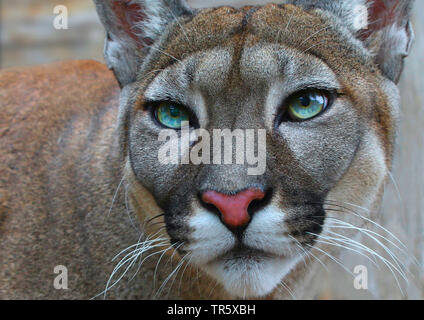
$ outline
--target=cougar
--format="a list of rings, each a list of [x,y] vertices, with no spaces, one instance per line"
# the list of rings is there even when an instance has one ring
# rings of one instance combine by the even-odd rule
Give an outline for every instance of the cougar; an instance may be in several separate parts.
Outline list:
[[[332,262],[344,266],[340,256],[347,251],[380,266],[398,282],[407,277],[400,254],[406,250],[394,234],[376,222],[386,181],[390,178],[400,110],[398,82],[413,39],[410,17],[413,1],[387,0],[289,0],[276,4],[195,8],[182,0],[95,0],[96,9],[107,34],[104,50],[107,67],[95,61],[77,61],[1,71],[0,76],[1,111],[0,214],[0,299],[153,299],[324,298],[326,291],[317,274]],[[247,139],[241,143],[245,153],[221,143],[238,141],[239,132]],[[264,170],[251,173],[252,165],[246,161],[248,151]],[[388,242],[400,250],[398,255],[387,249]],[[365,237],[374,241],[371,247],[360,240]],[[221,133],[216,140],[208,141],[217,130]],[[380,254],[376,247],[389,254]]]

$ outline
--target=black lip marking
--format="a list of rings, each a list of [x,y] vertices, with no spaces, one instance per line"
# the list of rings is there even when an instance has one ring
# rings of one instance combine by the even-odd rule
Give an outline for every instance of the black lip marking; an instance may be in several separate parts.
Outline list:
[[[297,238],[304,245],[314,245],[315,241],[319,235],[322,231],[326,216],[326,213],[321,202],[317,202],[315,203],[302,203],[305,208],[301,211],[308,212],[307,214],[300,213],[293,217],[289,218],[286,222],[289,228],[291,236]]]

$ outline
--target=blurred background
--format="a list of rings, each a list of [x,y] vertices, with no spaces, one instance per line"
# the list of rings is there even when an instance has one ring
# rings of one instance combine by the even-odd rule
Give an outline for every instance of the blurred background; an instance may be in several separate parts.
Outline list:
[[[0,0],[0,68],[40,64],[70,59],[93,59],[103,62],[103,46],[104,32],[95,11],[93,0]],[[416,39],[411,56],[407,59],[404,73],[400,85],[402,99],[401,122],[399,138],[393,177],[388,180],[380,223],[393,232],[408,246],[408,250],[424,265],[424,171],[423,167],[424,157],[424,0],[416,0],[413,21],[416,34]],[[383,285],[376,286],[371,295],[359,295],[350,286],[342,285],[352,280],[342,280],[339,266],[333,266],[334,270],[323,274],[320,281],[328,287],[329,297],[346,298],[401,298],[424,299],[424,271],[411,262],[410,269],[412,275],[410,283],[406,286],[405,295],[400,295],[389,271],[377,271],[373,279]],[[236,5],[269,2],[265,0],[189,0],[190,3],[198,7],[232,3]],[[58,5],[64,5],[68,10],[68,30],[58,30],[53,27],[55,17],[54,8]],[[358,257],[344,258],[347,265],[358,265]],[[283,2],[276,0],[272,2]]]
[[[0,19],[0,67],[4,68],[16,66],[39,64],[69,59],[92,59],[103,61],[102,57],[104,33],[96,14],[93,2],[89,0],[0,0],[0,8],[1,12]],[[68,9],[68,29],[55,30],[53,23],[55,18],[54,9],[57,5],[65,5]]]
[[[94,4],[92,0],[0,0],[0,68],[40,64],[70,59],[93,59],[103,62],[103,46],[104,32],[96,13]],[[238,5],[264,2],[268,1],[256,0],[188,0],[191,4],[198,7],[230,3]],[[60,5],[65,6],[68,10],[68,29],[55,29],[53,25],[55,17],[54,8]]]

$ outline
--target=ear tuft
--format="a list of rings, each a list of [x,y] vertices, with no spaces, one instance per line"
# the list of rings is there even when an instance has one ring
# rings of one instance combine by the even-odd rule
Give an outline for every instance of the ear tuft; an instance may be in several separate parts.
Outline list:
[[[379,66],[383,74],[389,79],[396,83],[399,79],[403,68],[403,61],[410,51],[414,36],[412,27],[410,21],[411,12],[414,0],[303,0],[293,0],[294,3],[302,5],[307,8],[317,8],[331,13],[342,21],[355,37],[363,41],[364,45],[371,53],[375,55],[375,61]]]
[[[138,29],[142,30],[142,35],[147,38],[154,40],[158,39],[169,22],[174,20],[181,16],[186,15],[192,14],[192,11],[186,3],[185,1],[173,0],[164,1],[152,0],[144,0],[145,11],[146,19],[143,20],[137,25]]]
[[[161,35],[168,24],[183,15],[191,14],[191,10],[184,0],[94,0],[99,17],[107,32],[105,43],[104,54],[108,67],[113,70],[120,85],[122,87],[136,80],[137,71],[142,62],[142,60],[149,50],[150,45],[156,41]]]
[[[414,38],[414,34],[410,19],[413,4],[413,0],[368,0],[369,4],[369,21],[368,28],[359,32],[358,36],[371,51],[375,53],[375,59],[384,75],[391,80],[396,83],[398,82],[403,69],[404,60],[409,54]]]

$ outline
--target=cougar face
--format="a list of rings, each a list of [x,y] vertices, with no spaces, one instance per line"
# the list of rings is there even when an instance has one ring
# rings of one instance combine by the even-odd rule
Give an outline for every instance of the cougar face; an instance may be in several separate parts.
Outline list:
[[[132,206],[143,222],[155,217],[152,210],[142,210],[146,193],[156,201],[158,213],[162,213],[167,237],[183,258],[205,271],[221,283],[230,294],[237,297],[257,297],[267,295],[298,266],[306,252],[317,249],[323,242],[319,240],[332,216],[347,221],[350,217],[336,211],[338,207],[350,204],[372,211],[380,201],[384,182],[390,169],[398,111],[398,91],[395,84],[400,73],[398,66],[405,54],[391,52],[390,59],[375,52],[383,42],[381,33],[373,43],[373,35],[360,34],[350,17],[347,22],[342,15],[352,9],[351,2],[341,1],[339,7],[331,7],[330,1],[319,1],[313,6],[307,1],[294,1],[290,4],[196,10],[179,1],[134,2],[121,1],[123,10],[144,13],[142,22],[139,15],[135,23],[152,45],[140,45],[129,35],[125,43],[111,25],[111,17],[120,17],[114,9],[99,1],[97,5],[109,35],[106,47],[106,56],[123,88],[120,116],[121,143]],[[265,139],[264,170],[259,174],[251,175],[247,162],[219,163],[197,163],[181,161],[207,138],[198,136],[198,128],[212,135],[217,129],[243,132],[263,130]],[[165,143],[178,149],[184,143],[182,126],[173,127],[163,118],[176,110],[179,117],[183,113],[189,125],[186,129],[190,137],[188,148],[182,151],[175,162],[163,163],[157,159]],[[201,150],[201,155],[214,156],[222,147],[215,140]],[[409,23],[396,19],[397,30],[410,35]],[[257,155],[260,149],[258,138],[245,146]],[[166,142],[158,138],[164,130],[176,134]],[[147,223],[145,233],[152,234],[159,230]],[[237,159],[237,148],[232,148],[229,158]],[[306,110],[311,103],[320,110]],[[124,48],[119,56],[115,52],[120,45]],[[133,49],[139,53],[133,57]]]

